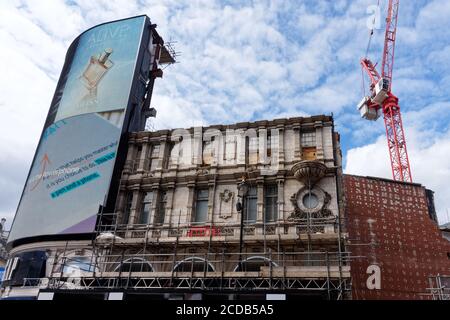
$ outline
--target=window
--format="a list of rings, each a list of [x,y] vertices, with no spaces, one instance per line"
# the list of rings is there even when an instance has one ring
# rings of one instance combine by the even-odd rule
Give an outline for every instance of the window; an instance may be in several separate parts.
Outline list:
[[[278,266],[275,263],[268,259],[263,257],[251,257],[237,264],[234,271],[239,272],[260,272],[262,267],[269,267],[271,264],[273,268]]]
[[[319,205],[319,201],[318,197],[314,194],[313,193],[309,193],[305,195],[302,200],[304,206],[309,209],[314,209]]]
[[[316,136],[315,132],[303,132],[305,133],[301,133],[301,146],[304,147],[315,147],[316,145]]]
[[[139,220],[139,224],[148,224],[149,222],[149,218],[151,215],[153,196],[153,192],[148,192],[144,194],[144,198],[142,203],[141,212]]]
[[[265,222],[273,222],[277,220],[278,218],[278,189],[276,185],[270,185],[265,187],[265,205],[264,207],[265,209]]]
[[[208,213],[208,206],[209,190],[207,189],[202,189],[197,191],[197,193],[195,207],[194,223],[197,224],[201,224],[207,221]]]
[[[153,268],[150,264],[150,263],[145,260],[141,258],[130,258],[132,259],[128,259],[119,265],[115,270],[115,271],[122,272],[153,272]]]
[[[257,188],[255,187],[250,187],[248,191],[248,193],[246,197],[246,206],[244,214],[244,222],[249,224],[250,223],[254,223],[256,222],[257,212]]]
[[[212,272],[215,270],[214,269],[210,263],[201,258],[193,257],[180,262],[174,267],[174,271],[177,272],[204,272],[206,268],[207,272]]]
[[[63,265],[64,266],[63,270],[64,276],[76,275],[80,273],[81,272],[91,272],[95,271],[95,268],[91,257],[74,256],[76,257],[67,257]]]
[[[150,171],[153,171],[157,169],[159,160],[160,152],[160,145],[154,145],[152,148],[151,156],[151,160]]]
[[[272,157],[272,147],[273,139],[271,135],[271,133],[268,129],[267,136],[267,157]]]
[[[159,195],[159,199],[158,204],[157,211],[155,215],[154,222],[155,225],[160,225],[164,224],[165,216],[165,211],[167,203],[167,193],[164,191],[160,191]]]
[[[132,201],[133,194],[132,193],[128,193],[126,197],[126,202],[122,219],[122,224],[127,224],[128,222],[131,211]]]

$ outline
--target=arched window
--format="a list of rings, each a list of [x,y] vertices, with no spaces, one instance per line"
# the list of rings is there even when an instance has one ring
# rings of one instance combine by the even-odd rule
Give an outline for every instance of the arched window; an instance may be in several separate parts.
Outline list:
[[[175,265],[174,270],[176,272],[204,272],[206,267],[208,272],[213,272],[215,271],[213,266],[208,262],[205,259],[197,257],[190,257],[179,262]]]
[[[153,268],[151,264],[147,261],[141,258],[131,258],[122,262],[121,264],[116,267],[115,271],[118,272],[153,272]]]
[[[273,266],[271,267],[277,267],[278,265],[269,259],[265,257],[259,256],[255,256],[244,260],[240,263],[237,264],[234,270],[236,272],[242,272],[240,271],[249,272],[259,272],[261,267],[267,267],[271,265]]]

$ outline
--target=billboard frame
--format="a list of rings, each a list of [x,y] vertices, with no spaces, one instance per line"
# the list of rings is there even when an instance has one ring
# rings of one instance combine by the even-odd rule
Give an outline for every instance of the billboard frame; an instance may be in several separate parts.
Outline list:
[[[140,41],[129,94],[128,99],[124,112],[124,120],[118,140],[117,154],[110,179],[103,203],[99,207],[97,214],[102,212],[113,212],[115,209],[116,199],[118,194],[121,174],[126,160],[126,153],[128,141],[128,136],[129,132],[145,130],[145,123],[144,106],[149,105],[156,77],[152,74],[152,65],[151,56],[148,48],[150,44],[150,40],[157,44],[164,45],[164,41],[156,31],[156,25],[151,23],[150,18],[146,15],[139,15],[131,17],[110,21],[96,25],[86,30],[77,36],[72,42],[68,48],[63,67],[61,71],[44,125],[32,160],[11,227],[11,231],[14,226],[19,208],[23,198],[27,184],[37,156],[38,151],[41,146],[46,129],[54,122],[58,108],[54,107],[59,105],[65,85],[67,76],[70,70],[72,61],[81,37],[86,33],[101,26],[137,18],[144,17],[144,24]],[[83,240],[94,240],[95,232],[95,228],[92,232],[84,233],[56,234],[47,234],[20,238],[10,241],[8,236],[7,245],[7,250],[29,243],[48,241]],[[99,224],[98,215],[95,226]],[[147,64],[147,70],[143,70]],[[142,78],[146,80],[145,82],[141,81]],[[143,71],[144,77],[141,76]]]

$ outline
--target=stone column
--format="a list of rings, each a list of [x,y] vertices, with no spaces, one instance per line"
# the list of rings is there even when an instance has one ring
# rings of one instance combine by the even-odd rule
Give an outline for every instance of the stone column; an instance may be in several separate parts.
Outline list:
[[[285,217],[284,208],[285,201],[284,200],[284,188],[285,178],[283,177],[278,177],[277,181],[278,189],[278,200],[277,204],[278,210],[278,220],[279,222],[283,222],[287,217]]]
[[[202,127],[195,127],[194,130],[192,144],[192,165],[195,167],[203,164],[203,131]]]
[[[324,160],[323,140],[323,123],[320,121],[316,121],[314,127],[315,125],[316,131],[316,156],[317,160]]]
[[[180,151],[182,147],[182,137],[181,133],[177,132],[173,132],[175,133],[172,133],[171,140],[174,144],[173,151],[172,149],[172,154],[169,155],[169,161],[170,159],[169,165],[169,169],[172,170],[177,170],[181,159],[180,158]]]
[[[156,213],[157,215],[158,206],[159,202],[158,204],[159,196],[158,198],[159,192],[159,184],[153,184],[152,187],[152,193],[153,193],[152,197],[151,214],[149,218],[149,224],[154,224]]]
[[[126,190],[122,190],[122,188],[119,193],[119,194],[116,206],[116,224],[122,224],[123,215],[126,203]]]
[[[284,169],[285,155],[285,142],[284,144],[285,129],[283,125],[279,125],[277,126],[278,134],[278,153],[279,169],[282,170]]]
[[[165,161],[168,161],[167,150],[167,136],[164,137],[160,139],[160,151],[158,159],[158,163],[156,167],[156,170],[161,171],[164,169],[164,165]]]
[[[145,173],[143,172],[149,169],[147,167],[148,161],[149,160],[147,160],[151,151],[151,147],[149,143],[148,139],[145,139],[142,145],[142,149],[140,157],[140,159],[135,159],[138,161],[139,161],[137,172],[139,174]]]
[[[139,203],[141,199],[139,198],[141,198],[139,190],[133,190],[132,202],[129,219],[128,222],[128,228],[129,226],[131,230],[132,229],[134,224],[136,224],[137,218],[138,220],[140,206]],[[130,237],[132,236],[132,232],[127,232],[125,237]]]
[[[246,138],[245,131],[241,129],[237,130],[236,129],[236,134],[237,154],[236,156],[237,160],[237,165],[246,165]]]
[[[123,171],[124,174],[129,174],[132,170],[132,164],[135,159],[134,158],[135,153],[136,149],[136,145],[134,143],[130,142],[128,145],[127,157],[126,160]]]
[[[293,127],[294,139],[294,160],[297,161],[301,161],[302,159],[302,155],[301,136],[301,131],[300,126],[295,126]]]
[[[176,183],[172,182],[168,184],[167,195],[166,213],[164,221],[164,225],[168,226],[172,226],[173,225],[172,220],[173,208],[174,200],[175,184]]]
[[[194,217],[193,216],[194,212],[193,211],[194,202],[195,190],[195,181],[193,182],[189,182],[188,185],[188,202],[186,206],[187,212],[186,210],[186,215],[184,223],[189,224],[192,222]]]
[[[268,133],[266,128],[264,127],[259,127],[258,130],[258,147],[259,155],[258,164],[262,164],[265,165],[269,164],[271,159],[267,156],[268,150],[268,146],[267,139]]]
[[[256,184],[257,182],[257,223],[261,223],[263,222],[264,208],[264,178],[262,177],[257,179]]]
[[[215,182],[214,180],[210,180],[208,184],[209,188],[208,203],[208,213],[207,224],[210,224],[213,220],[214,209],[215,197]]]

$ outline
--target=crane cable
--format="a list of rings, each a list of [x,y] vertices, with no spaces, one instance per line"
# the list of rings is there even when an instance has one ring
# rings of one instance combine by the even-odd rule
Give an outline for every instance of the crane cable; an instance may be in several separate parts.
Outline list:
[[[369,38],[364,58],[367,59],[370,49],[372,40],[374,33],[374,27],[376,22],[377,14],[375,14],[373,18],[372,24],[372,28],[370,29]],[[363,96],[365,96],[366,92],[364,76],[364,70],[362,66],[361,65],[362,77],[362,90]],[[377,4],[378,12],[380,12],[380,0],[377,0]]]
[[[374,33],[374,27],[376,23],[377,14],[375,14],[373,18],[372,24],[372,28],[370,30],[369,38],[367,47],[366,49],[365,58],[367,58],[371,45],[372,40]],[[377,0],[377,4],[378,12],[380,11],[380,0]]]

